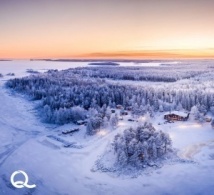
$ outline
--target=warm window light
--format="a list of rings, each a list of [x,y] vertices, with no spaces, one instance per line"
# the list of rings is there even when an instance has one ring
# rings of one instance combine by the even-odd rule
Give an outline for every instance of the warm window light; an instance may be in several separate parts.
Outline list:
[[[100,130],[97,134],[97,135],[104,136],[108,133],[104,130]]]
[[[145,121],[146,119],[146,117],[144,116],[142,117],[140,117],[140,121]]]
[[[179,125],[178,127],[183,129],[188,128],[192,128],[190,127],[194,128],[198,128],[202,127],[202,125],[197,123],[193,124],[185,125]]]
[[[118,126],[125,126],[127,124],[124,122],[120,121],[118,124]]]

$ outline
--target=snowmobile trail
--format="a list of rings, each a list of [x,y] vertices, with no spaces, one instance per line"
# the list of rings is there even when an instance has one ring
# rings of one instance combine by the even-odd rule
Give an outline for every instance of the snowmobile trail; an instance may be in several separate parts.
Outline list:
[[[194,156],[200,152],[201,152],[201,151],[204,147],[211,146],[214,142],[214,140],[211,140],[211,141],[200,143],[189,146],[181,151],[179,154],[180,157],[183,158],[190,160],[194,160]]]
[[[4,164],[10,155],[14,153],[20,147],[26,142],[30,139],[32,139],[42,135],[43,134],[41,130],[46,128],[43,126],[38,126],[39,124],[37,120],[36,122],[36,117],[28,110],[32,105],[17,97],[10,95],[4,88],[4,86],[0,85],[0,102],[2,102],[0,112],[0,130],[2,139],[0,145],[1,148],[0,153],[0,166]],[[33,123],[29,124],[29,121]]]

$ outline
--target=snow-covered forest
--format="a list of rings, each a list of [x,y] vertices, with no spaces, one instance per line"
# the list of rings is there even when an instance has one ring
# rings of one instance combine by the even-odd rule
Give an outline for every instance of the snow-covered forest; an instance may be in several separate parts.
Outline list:
[[[14,190],[7,186],[11,171],[24,167],[29,175],[30,182],[38,184],[38,193],[43,192],[47,194],[60,194],[62,190],[61,186],[65,186],[65,193],[98,194],[105,192],[109,194],[141,194],[142,190],[147,194],[169,193],[174,189],[173,194],[185,194],[190,191],[194,194],[204,194],[204,189],[213,190],[213,141],[214,135],[213,131],[214,123],[213,117],[214,111],[214,75],[212,61],[195,61],[163,64],[151,66],[125,66],[109,67],[88,66],[87,62],[84,69],[74,63],[52,62],[44,68],[40,62],[25,62],[21,70],[14,70],[17,62],[13,62],[14,66],[2,71],[3,77],[0,84],[1,112],[0,125],[2,130],[1,143],[2,152],[1,159],[1,166],[3,171],[0,177],[2,188],[7,190],[9,195]],[[157,72],[163,79],[159,81],[151,80],[128,80],[116,77],[100,76],[101,72],[113,75],[115,70],[125,75],[131,72],[135,75],[145,71],[152,78],[157,76]],[[187,121],[167,121],[165,117],[169,112],[189,117]],[[178,75],[176,81],[168,82],[164,79],[172,78],[174,73]],[[60,64],[64,65],[64,70],[55,70]],[[181,76],[192,71],[191,76],[187,77]],[[15,77],[9,73],[14,71]],[[97,76],[92,75],[93,71]],[[42,121],[38,120],[40,116]]]
[[[175,65],[177,66],[161,64],[163,65],[155,67],[137,67],[139,66],[133,67],[111,67],[105,68],[107,67],[87,68],[76,68],[73,72],[77,74],[80,74],[84,76],[88,76],[98,78],[109,78],[117,80],[126,80],[145,81],[162,82],[160,81],[167,82],[174,82],[182,79],[186,79],[200,75],[204,73],[206,73],[213,69],[213,67],[209,64],[201,66],[185,62],[187,63],[182,63],[182,65]]]
[[[10,80],[6,83],[7,87],[12,88],[19,92],[27,94],[34,100],[42,100],[39,109],[42,109],[42,118],[47,122],[59,124],[63,124],[89,118],[94,122],[93,127],[99,128],[104,122],[104,118],[110,119],[110,109],[114,109],[118,105],[122,105],[124,109],[131,109],[133,115],[139,116],[148,112],[151,117],[158,111],[185,110],[194,113],[196,119],[203,120],[203,116],[209,111],[214,115],[214,73],[210,70],[214,67],[210,65],[205,66],[189,64],[183,64],[179,65],[173,65],[166,67],[119,67],[113,68],[109,67],[81,68],[70,69],[61,71],[54,70],[50,70],[46,73],[34,75],[22,78],[18,78]],[[147,85],[145,84],[141,86],[127,85],[121,81],[120,84],[109,82],[111,77],[115,79],[122,79],[126,74],[140,75],[144,72],[148,75],[147,80],[151,79],[157,81],[165,81],[174,78],[178,82],[162,82],[158,85],[154,82]],[[155,80],[157,77],[162,79]],[[141,81],[132,81],[136,83]],[[186,70],[183,66],[187,66]],[[123,75],[122,77],[117,75]]]

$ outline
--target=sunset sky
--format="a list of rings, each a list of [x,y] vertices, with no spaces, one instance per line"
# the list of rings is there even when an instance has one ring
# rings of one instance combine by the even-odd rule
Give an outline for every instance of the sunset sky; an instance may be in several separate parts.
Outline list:
[[[139,59],[180,58],[214,58],[214,0],[0,0],[0,58],[4,59],[8,58],[17,59],[42,58],[129,58]]]

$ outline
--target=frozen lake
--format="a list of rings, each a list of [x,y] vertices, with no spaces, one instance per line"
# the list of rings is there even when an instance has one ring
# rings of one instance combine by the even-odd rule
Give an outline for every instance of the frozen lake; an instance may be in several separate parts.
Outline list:
[[[36,70],[40,72],[43,72],[50,69],[56,69],[61,70],[70,68],[83,67],[96,67],[94,66],[90,66],[87,64],[91,62],[70,62],[50,61],[40,61],[20,60],[15,60],[13,61],[0,61],[0,73],[4,75],[8,73],[12,72],[16,74],[16,76],[23,76],[28,75],[26,72],[27,69],[31,69]],[[164,63],[164,62],[154,62],[144,63],[126,62],[122,62],[121,61],[120,66],[137,66],[154,67],[159,66],[163,63],[163,64],[169,64],[169,62]],[[170,64],[173,64],[177,62],[175,62],[170,62]]]

